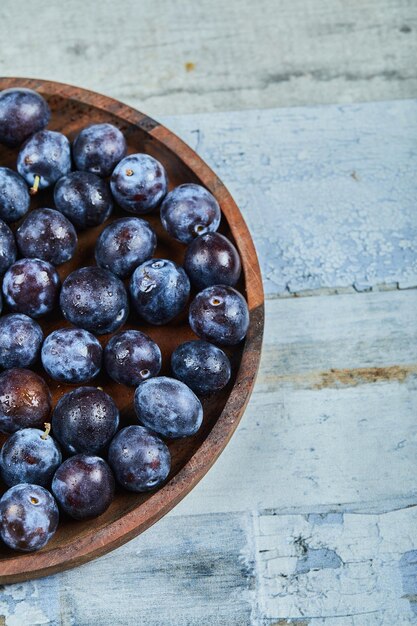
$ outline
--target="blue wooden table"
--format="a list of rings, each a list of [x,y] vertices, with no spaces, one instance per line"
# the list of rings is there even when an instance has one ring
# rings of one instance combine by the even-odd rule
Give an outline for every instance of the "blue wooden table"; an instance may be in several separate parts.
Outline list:
[[[255,391],[238,431],[216,465],[194,491],[169,515],[141,536],[112,553],[78,569],[38,581],[3,587],[0,593],[0,623],[9,626],[36,625],[250,626],[296,624],[300,626],[400,625],[417,623],[417,258],[417,102],[411,100],[373,104],[218,113],[172,117],[161,120],[193,146],[228,185],[249,224],[261,259],[266,295],[266,330],[262,364]]]

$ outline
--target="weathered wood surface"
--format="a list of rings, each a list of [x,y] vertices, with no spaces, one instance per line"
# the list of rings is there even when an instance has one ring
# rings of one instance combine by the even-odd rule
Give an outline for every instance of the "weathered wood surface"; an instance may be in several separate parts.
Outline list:
[[[266,295],[287,295],[316,289],[361,291],[380,285],[406,287],[417,286],[417,149],[417,101],[293,109],[283,109],[163,118],[164,122],[186,140],[211,165],[228,186],[245,216],[255,239],[262,268]]]
[[[172,513],[180,514],[254,509],[272,509],[278,513],[342,511],[384,512],[416,503],[417,379],[417,290],[408,290],[292,299],[267,300],[265,337],[260,372],[250,404],[234,437],[206,478]]]
[[[140,537],[111,554],[71,572],[24,584],[7,586],[0,597],[0,613],[7,615],[6,626],[38,625],[59,626],[172,626],[282,626],[293,624],[300,626],[403,626],[417,623],[417,557],[416,542],[417,506],[380,515],[337,513],[300,515],[275,515],[268,511],[231,513],[178,517],[168,516]]]
[[[415,97],[417,90],[417,70],[415,61],[417,53],[417,4],[412,0],[316,0],[309,2],[302,0],[226,0],[202,0],[198,2],[138,0],[88,2],[77,0],[66,1],[64,12],[61,3],[48,0],[37,0],[36,5],[24,0],[2,0],[0,10],[0,35],[2,46],[0,74],[12,76],[31,76],[70,83],[99,91],[123,100],[156,117],[161,114],[329,103],[368,101]]]
[[[7,626],[58,625],[220,626],[234,624],[245,626],[375,626],[417,625],[417,520],[416,455],[417,289],[392,289],[393,272],[402,286],[412,286],[409,270],[416,258],[411,247],[407,255],[392,257],[373,284],[375,291],[357,294],[352,286],[368,262],[353,247],[347,261],[350,268],[356,258],[356,271],[345,272],[343,263],[331,269],[329,283],[320,280],[312,298],[282,298],[278,280],[269,281],[265,346],[258,384],[238,432],[209,474],[176,510],[140,537],[111,554],[77,570],[28,584],[6,586],[0,593],[0,622]],[[334,129],[327,137],[334,151],[325,153],[348,172],[359,161],[367,176],[376,176],[362,199],[362,239],[379,259],[374,237],[387,242],[393,221],[409,243],[416,224],[410,209],[414,193],[407,162],[415,160],[415,149],[409,139],[415,124],[412,120],[413,102],[381,105],[362,105],[344,109],[294,111],[294,129],[301,117],[314,119],[304,141],[312,150],[315,124],[319,130],[317,143],[333,118]],[[255,181],[262,183],[262,168],[259,159],[245,165],[251,154],[239,155],[242,138],[242,121],[233,114],[227,119],[219,115],[170,119],[169,124],[191,143],[197,140],[200,129],[200,153],[219,173],[239,201],[253,231],[263,262],[267,262],[267,240],[275,255],[274,222],[259,219],[258,205],[245,200],[245,176],[252,173],[249,192],[255,194]],[[310,168],[303,195],[298,196],[298,215],[292,223],[303,221],[302,203],[311,195],[330,193],[329,171],[324,162],[322,168]],[[247,113],[246,135],[273,152],[263,115],[279,121],[278,112]],[[356,136],[352,143],[337,125],[364,130],[369,119],[368,158]],[[298,193],[296,184],[282,188],[273,179],[269,189],[271,204]],[[295,163],[300,145],[285,134],[281,164]],[[388,129],[388,146],[377,140],[376,110]],[[342,246],[348,224],[333,230],[333,246]],[[317,271],[309,252],[298,276],[302,283],[309,269]],[[381,211],[379,199],[387,192],[393,204]],[[398,156],[398,181],[394,174],[394,162],[387,152]],[[310,241],[323,255],[318,232]],[[327,289],[337,291],[341,284],[344,295],[322,295]],[[291,274],[291,255],[282,270]],[[344,194],[331,196],[343,207]],[[348,219],[346,212],[334,222],[335,226]],[[290,112],[284,111],[285,124],[290,124]]]

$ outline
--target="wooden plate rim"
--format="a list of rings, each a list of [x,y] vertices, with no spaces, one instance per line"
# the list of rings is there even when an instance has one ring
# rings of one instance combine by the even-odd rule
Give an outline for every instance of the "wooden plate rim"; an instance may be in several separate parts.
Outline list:
[[[227,189],[218,177],[193,150],[173,133],[150,117],[116,100],[88,90],[62,83],[34,79],[0,77],[0,89],[12,87],[27,87],[49,96],[57,95],[112,113],[127,122],[139,126],[181,159],[216,197],[228,222],[241,254],[247,296],[250,312],[250,325],[235,383],[222,412],[206,438],[191,458],[169,482],[146,501],[116,520],[99,529],[92,527],[88,533],[64,546],[46,547],[38,553],[18,554],[14,557],[0,560],[0,584],[11,583],[45,576],[77,566],[120,546],[142,532],[166,514],[190,492],[215,462],[235,431],[242,416],[252,391],[260,361],[264,322],[264,298],[260,268],[252,239],[243,217]]]

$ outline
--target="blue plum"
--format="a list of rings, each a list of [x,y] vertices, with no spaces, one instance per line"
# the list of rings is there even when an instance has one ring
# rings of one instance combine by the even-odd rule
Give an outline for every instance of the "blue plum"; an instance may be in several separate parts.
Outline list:
[[[130,283],[130,291],[133,304],[138,314],[151,324],[160,325],[167,323],[179,314],[185,308],[190,292],[190,282],[184,270],[174,262],[166,259],[150,259],[139,266],[132,275]]]
[[[0,219],[0,275],[4,274],[7,269],[15,262],[17,254],[16,242],[12,230],[6,225],[7,224]]]
[[[157,344],[148,336],[144,333],[134,330],[129,330],[118,333],[111,338],[104,351],[104,361],[107,372],[112,379],[119,383],[134,387],[144,380],[153,376],[157,376],[161,367],[161,352]]]
[[[128,297],[124,286],[120,279],[108,271],[97,267],[85,267],[74,271],[64,281],[60,296],[60,304],[64,317],[73,324],[96,334],[104,334],[116,331],[125,322],[129,312]]]
[[[102,232],[96,242],[95,255],[96,261],[99,266],[112,272],[121,278],[125,278],[131,275],[134,270],[142,263],[152,257],[156,247],[156,236],[154,231],[146,221],[140,218],[134,217],[125,217],[117,220],[108,225]]]
[[[239,255],[234,245],[225,237],[219,233],[215,232],[211,232],[200,236],[193,240],[187,248],[184,263],[184,267],[188,275],[193,286],[200,290],[213,285],[224,285],[235,286],[239,279],[241,271],[241,264]]]
[[[17,172],[5,167],[0,167],[0,218],[8,223],[14,222],[18,220],[28,212],[30,204],[30,194],[26,182]]]
[[[50,118],[50,109],[45,99],[38,93],[30,89],[22,88],[10,88],[0,92],[0,142],[12,147],[16,146],[20,144],[32,135],[46,127]]]
[[[61,177],[69,173],[71,169],[71,161],[70,144],[67,138],[59,132],[43,130],[36,133],[24,143],[18,155],[17,162],[17,169],[19,173],[26,181],[30,188],[30,194],[36,194],[38,190],[47,188],[54,184]]]
[[[205,341],[199,340],[186,342],[178,346],[172,354],[171,359],[171,365],[174,376],[192,389],[195,393],[205,395],[219,390],[226,386],[230,379],[231,375],[231,367],[229,359],[225,353],[219,348]]]
[[[7,546],[18,551],[31,552],[38,550],[44,547],[54,535],[58,526],[59,516],[57,505],[52,495],[43,486],[28,484],[21,484],[14,486],[4,493],[0,501],[0,537]]]
[[[56,207],[60,211],[80,230],[101,225],[110,215],[113,209],[113,200],[107,182],[100,178],[94,174],[87,172],[72,172],[58,181],[54,190],[54,199]]]
[[[111,189],[113,196],[118,204],[127,211],[136,214],[142,214],[147,213],[153,210],[158,206],[166,194],[168,187],[167,175],[165,169],[161,163],[151,156],[146,154],[138,153],[127,156],[117,165],[112,174],[110,182]]]
[[[79,454],[66,460],[57,470],[52,482],[52,491],[59,505],[65,513],[77,520],[87,519],[99,516],[107,510],[114,497],[115,483],[113,475],[107,463],[101,457]]]
[[[0,318],[0,367],[5,369],[16,368],[24,368],[31,367],[36,361],[38,357],[43,339],[43,333],[41,328],[38,323],[28,316],[23,314],[9,314]]]
[[[141,383],[136,389],[134,399],[134,409],[139,420],[144,426],[161,435],[168,438],[180,438],[193,435],[197,432],[201,425],[203,417],[203,409],[200,401],[191,389],[182,382],[172,378],[162,376],[149,379]]]
[[[30,258],[38,258],[48,262],[54,265],[58,265],[71,259],[74,255],[77,244],[77,235],[74,227],[70,221],[60,212],[49,208],[43,208],[32,211],[25,219],[18,229],[16,235],[17,243],[22,256]]]
[[[189,315],[189,323],[194,333],[202,339],[221,345],[235,345],[245,338],[249,325],[249,313],[246,301],[240,293],[230,286],[216,285],[205,289],[199,293],[190,304]]]
[[[13,433],[23,428],[40,428],[48,421],[51,409],[51,394],[44,380],[31,370],[20,368],[11,368],[0,374],[0,432]]]
[[[122,132],[112,124],[105,123],[91,125],[80,131],[73,143],[73,155],[74,161],[78,170],[87,171],[102,177],[110,175],[117,164],[126,154],[127,150],[127,146],[125,138]]]
[[[13,264],[7,271],[4,277],[2,287],[5,300],[11,311],[21,313],[37,318],[45,315],[53,310],[57,302],[60,285],[60,280],[57,272],[53,265],[40,259],[20,259]]]
[[[219,226],[221,218],[221,213],[219,205],[214,196],[202,186],[191,183],[179,185],[167,195],[162,204],[160,213],[162,225],[169,234],[177,240],[183,243],[189,243],[197,236],[210,232],[216,231]]]
[[[63,395],[58,402],[53,412],[52,419],[52,427],[54,435],[65,450],[71,454],[81,453],[96,454],[100,453],[107,448],[119,425],[119,410],[110,396],[100,389],[86,386],[78,388]]]
[[[110,445],[108,458],[118,483],[126,489],[135,492],[145,492],[154,489],[162,484],[166,479],[170,470],[171,458],[169,450],[164,442],[144,427],[134,425],[123,428],[116,434]]]
[[[83,383],[92,379],[100,373],[102,358],[102,348],[96,337],[86,330],[78,328],[63,328],[55,331],[46,337],[41,350],[41,357],[43,366],[47,373],[55,380],[70,383]]]
[[[5,484],[9,487],[23,483],[36,484],[45,487],[49,486],[56,470],[62,461],[62,456],[58,445],[49,434],[48,430],[44,432],[39,429],[31,428],[26,428],[16,432],[10,436],[4,444],[0,452],[0,474]]]

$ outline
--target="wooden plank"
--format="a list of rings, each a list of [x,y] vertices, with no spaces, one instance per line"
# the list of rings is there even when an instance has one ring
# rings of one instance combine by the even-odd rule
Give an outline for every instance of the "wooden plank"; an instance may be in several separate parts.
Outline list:
[[[415,550],[415,509],[403,508],[415,504],[416,376],[416,290],[296,299],[272,299],[268,302],[266,346],[259,384],[240,430],[207,478],[173,514],[124,549],[74,573],[0,590],[0,625],[91,623],[138,624],[145,613],[146,624],[212,624],[315,624],[410,624],[414,618],[416,589]],[[309,110],[313,122],[299,143],[295,142],[269,167],[267,159],[276,154],[279,137],[264,156],[251,140],[259,159],[250,170],[240,152],[243,123],[239,117],[223,145],[223,158],[218,150],[222,126],[211,115],[210,146],[207,139],[209,126],[194,126],[195,117],[184,126],[219,172],[243,205],[266,264],[281,240],[280,222],[269,207],[276,198],[297,196],[297,219],[308,225],[306,250],[301,249],[304,233],[284,232],[289,251],[282,265],[272,256],[267,290],[270,296],[301,291],[336,287],[362,289],[376,284],[413,286],[415,273],[415,253],[411,242],[416,230],[411,205],[416,190],[411,179],[415,156],[409,137],[415,138],[415,103],[358,107],[358,132],[353,135],[360,152],[336,129],[346,122],[349,132],[355,131],[354,115]],[[325,152],[328,161],[315,170],[311,153],[306,158],[311,179],[297,184],[291,168],[302,144],[314,148],[313,130],[318,118],[322,134],[335,150]],[[320,229],[312,208],[306,219],[302,209],[315,191],[326,209],[326,192],[344,213],[322,212],[331,222]],[[321,239],[330,246],[331,234],[348,264],[326,265],[326,253]],[[246,511],[259,507],[261,518],[281,519],[264,538],[265,523],[255,518],[253,532]],[[355,220],[355,246],[343,248],[341,235],[348,232],[349,219]],[[276,168],[289,162],[288,182],[276,182]],[[260,113],[256,135],[267,137],[272,130]],[[392,233],[400,233],[403,252],[389,249]],[[384,141],[379,141],[370,110],[385,129]],[[276,563],[268,566],[261,555],[277,549]],[[342,517],[345,531],[317,530],[316,526],[338,526]],[[292,112],[284,112],[282,127],[286,144],[290,141],[285,133]],[[344,179],[349,177],[366,191],[354,192]],[[379,155],[386,141],[391,145],[392,158]],[[271,180],[253,174],[261,163]],[[295,133],[302,116],[294,110],[292,128]],[[326,148],[319,135],[316,162]],[[359,154],[361,167],[348,173]],[[282,589],[284,574],[290,579],[290,587]],[[282,547],[282,536],[288,538],[287,553]],[[281,291],[280,272],[288,279]],[[276,113],[272,122],[280,128],[280,116]],[[269,219],[260,227],[259,212]],[[332,263],[339,258],[330,247]],[[334,159],[336,174],[328,165]],[[309,278],[314,270],[317,283]],[[357,213],[353,200],[360,202]]]
[[[78,0],[67,1],[64,17],[59,5],[48,0],[37,0],[35,12],[22,0],[3,0],[1,7],[0,34],[2,43],[1,70],[3,74],[54,79],[98,90],[144,109],[151,115],[248,108],[254,108],[414,97],[417,89],[416,56],[417,6],[412,0],[364,0],[346,3],[342,0],[306,2],[302,0],[259,0],[255,5],[248,0],[202,0],[196,4],[179,1],[127,0],[122,7],[111,0],[101,0],[99,11],[94,4]]]
[[[260,623],[277,625],[292,624],[317,626],[321,624],[334,626],[369,625],[387,626],[416,624],[417,618],[417,530],[417,506],[413,508],[377,516],[347,514],[276,516],[261,513],[255,520],[257,564],[260,586],[258,591]]]
[[[208,624],[278,624],[285,619],[340,626],[368,623],[362,620],[380,619],[380,624],[405,624],[410,614],[414,576],[412,551],[416,548],[415,509],[404,509],[415,502],[416,383],[414,374],[417,346],[415,317],[417,290],[268,300],[266,343],[259,383],[241,427],[222,456],[204,480],[173,513],[126,547],[75,571],[28,584],[9,586],[0,591],[0,615],[6,616],[6,626],[92,624],[95,618],[106,624],[178,624]],[[376,524],[385,525],[384,563],[370,561],[376,549]],[[392,589],[383,605],[385,623],[374,608],[388,586]],[[348,546],[356,550],[347,566],[336,567],[339,558],[345,563]],[[282,592],[278,586],[286,574],[292,583]],[[255,515],[252,527],[246,511],[261,510]],[[349,520],[348,530],[339,530],[341,520]],[[387,554],[393,541],[395,553],[390,562]],[[268,566],[265,549],[277,562]],[[267,524],[279,524],[268,537]],[[293,546],[299,534],[306,540]],[[330,533],[324,537],[320,522]],[[313,613],[306,611],[310,601]]]
[[[199,626],[203,623],[212,626],[243,626],[250,623],[250,616],[253,609],[255,577],[252,538],[252,523],[249,514],[237,514],[192,516],[181,518],[168,516],[142,536],[110,554],[75,570],[23,585],[10,585],[4,589],[0,612],[6,616],[6,626],[31,626],[35,624],[95,626],[130,626]],[[26,617],[22,613],[29,603],[30,609]],[[59,598],[59,609],[55,603]]]
[[[6,626],[30,626],[41,624],[52,626],[89,625],[119,626],[220,626],[282,626],[290,624],[305,626],[360,626],[364,625],[397,626],[415,624],[417,612],[417,506],[379,515],[332,513],[328,514],[276,515],[266,511],[255,513],[232,513],[175,517],[170,515],[126,546],[79,569],[23,585],[6,586],[1,596],[0,607]]]
[[[414,503],[416,495],[415,476],[415,442],[417,434],[417,314],[417,290],[270,300],[266,303],[266,334],[260,373],[253,397],[237,432],[213,468],[197,487],[173,512],[179,514],[271,508],[278,512],[339,511],[384,512]]]
[[[303,293],[315,290],[366,290],[381,285],[404,288],[417,286],[417,214],[415,210],[417,155],[417,101],[365,104],[346,107],[337,106],[211,114],[163,118],[164,122],[200,153],[227,185],[241,208],[253,235],[260,259],[267,296]]]

